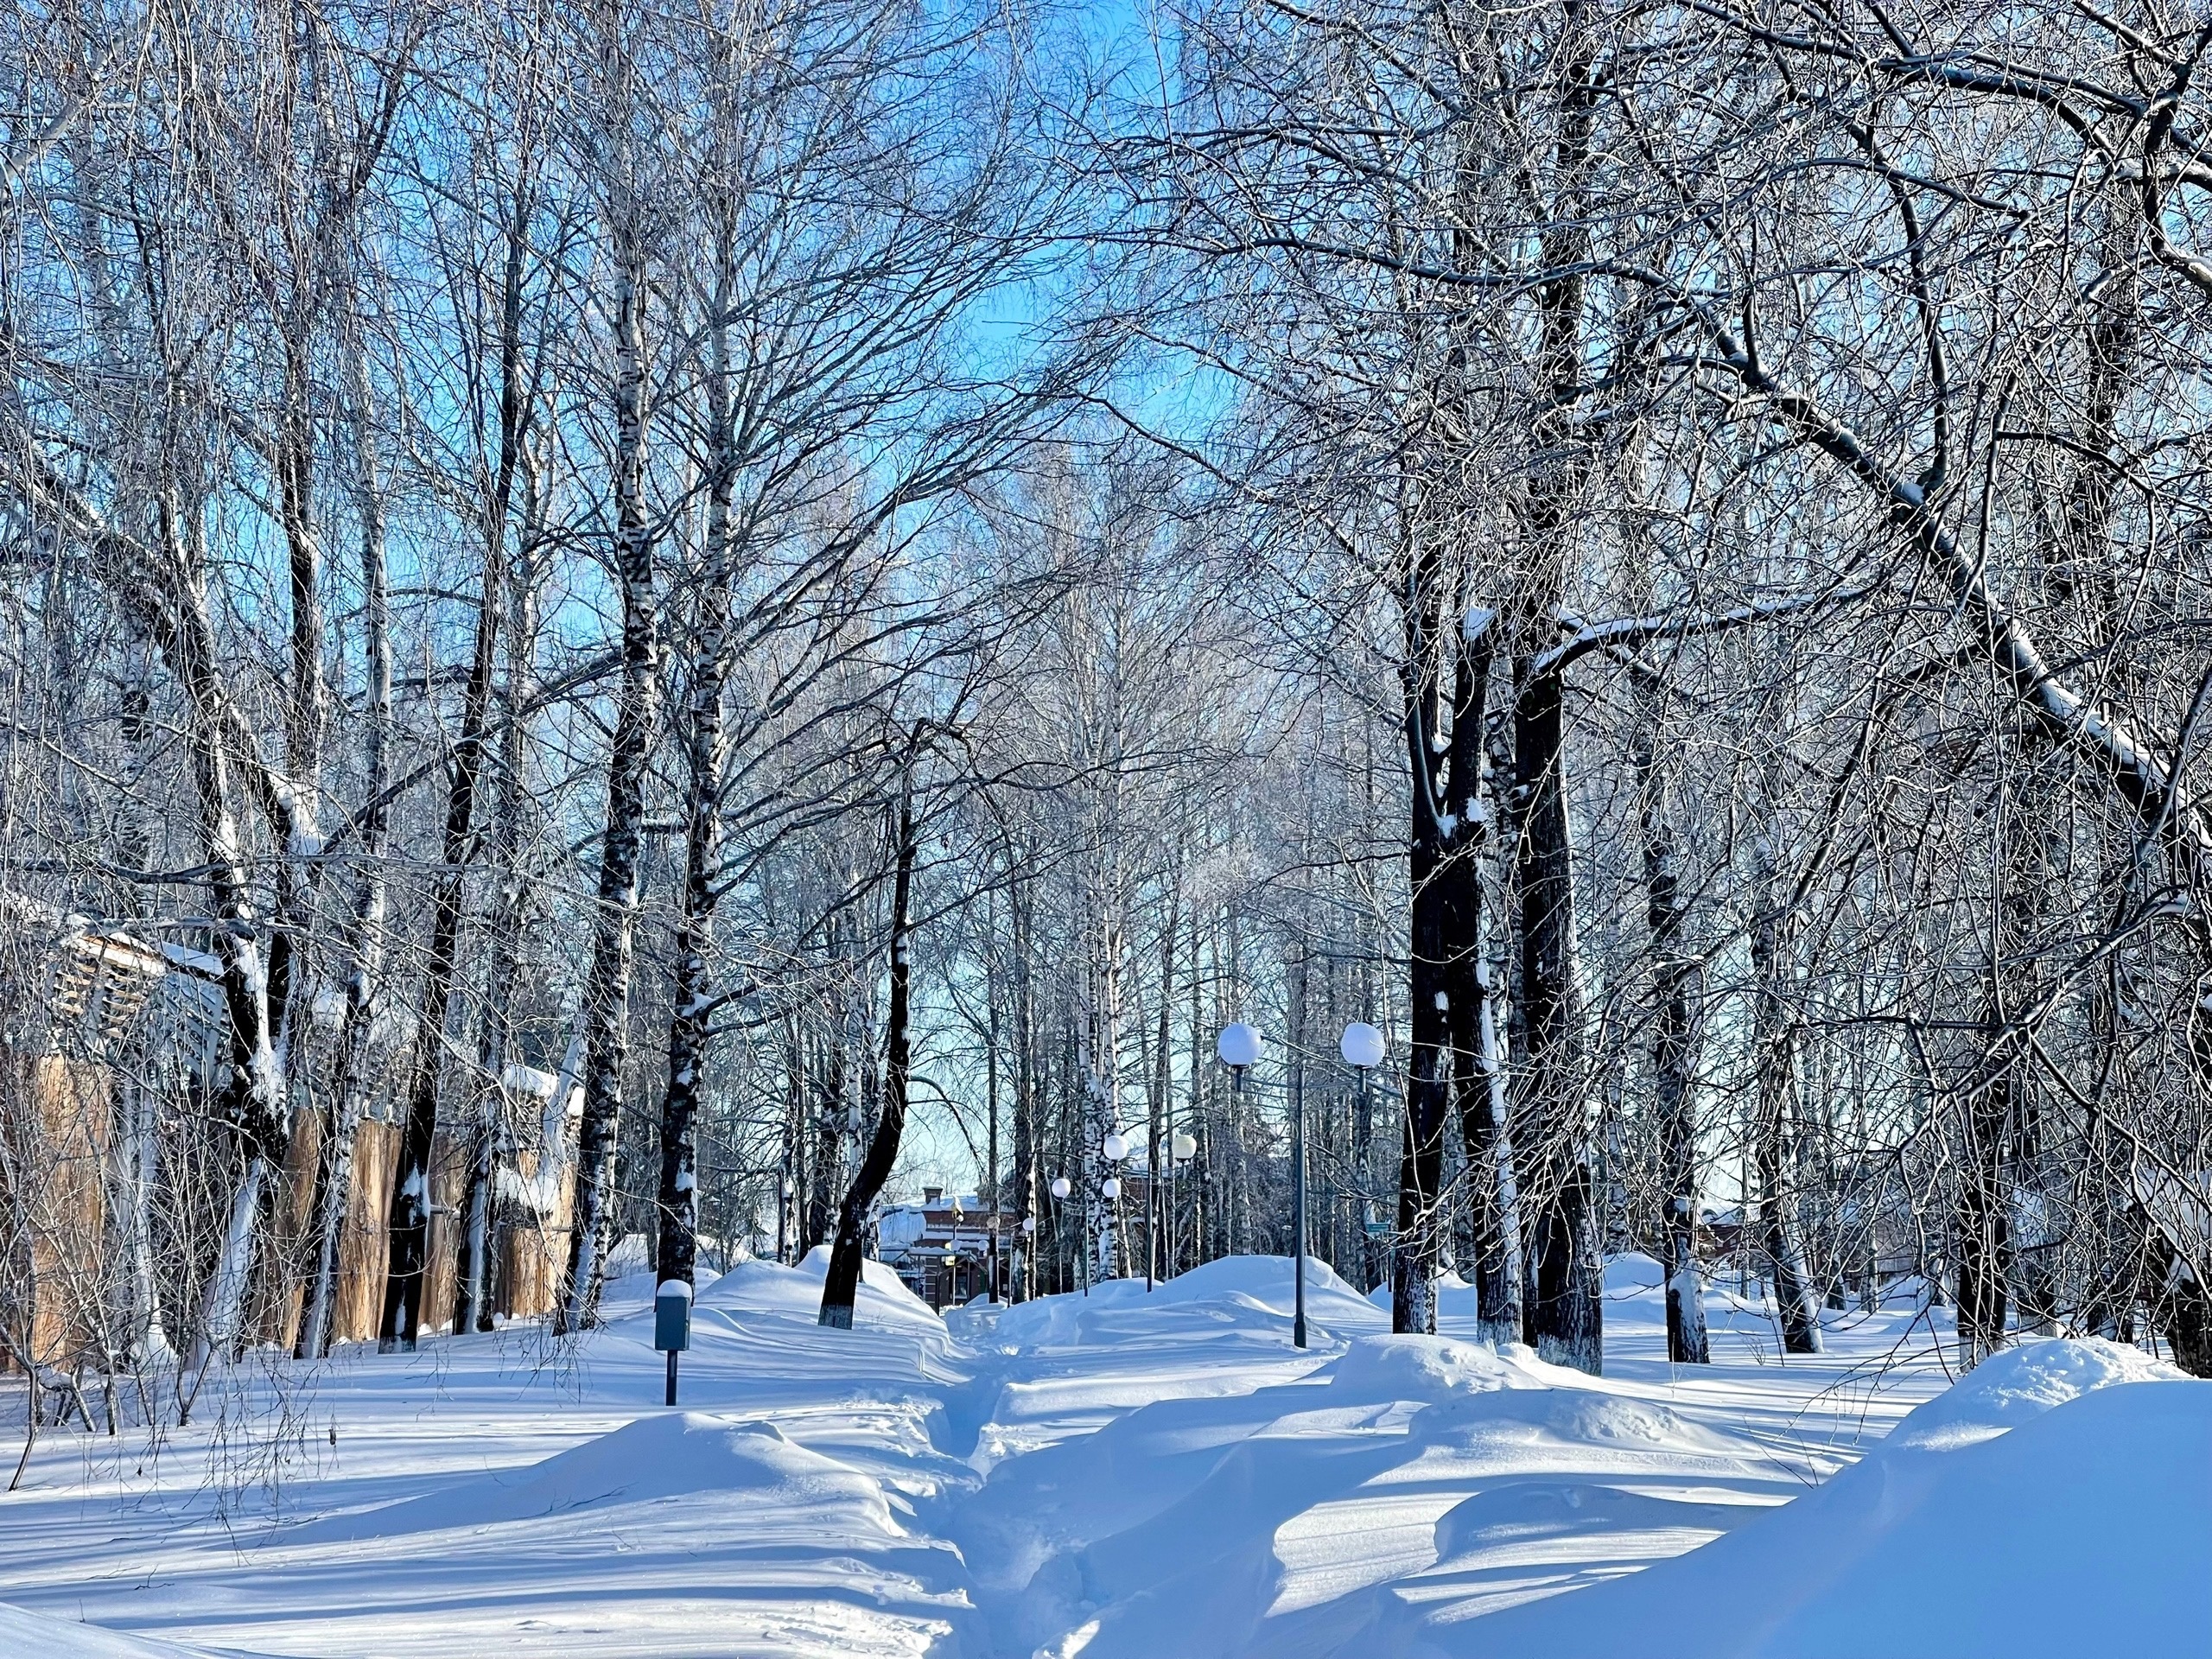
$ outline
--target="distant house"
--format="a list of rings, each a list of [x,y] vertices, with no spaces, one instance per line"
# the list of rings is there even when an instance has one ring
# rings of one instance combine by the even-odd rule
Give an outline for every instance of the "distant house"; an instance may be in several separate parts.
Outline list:
[[[999,1253],[999,1282],[1003,1294],[1012,1234],[1018,1223],[1011,1211],[995,1211],[979,1195],[948,1195],[941,1186],[925,1187],[922,1203],[890,1205],[879,1213],[876,1226],[878,1259],[893,1267],[911,1291],[934,1307],[961,1304],[986,1291],[991,1285],[991,1264],[995,1248]]]
[[[209,1114],[227,1074],[229,1019],[221,961],[203,948],[204,929],[171,926],[172,939],[130,923],[92,919],[0,888],[0,1370],[33,1366],[58,1374],[164,1346],[191,1286],[171,1281],[177,1264],[204,1271],[210,1217],[197,1198],[208,1176],[197,1160],[226,1156],[225,1135]],[[510,1064],[498,1087],[499,1138],[489,1294],[494,1315],[528,1319],[549,1311],[566,1255],[572,1198],[574,1124],[581,1103],[574,1052],[558,1073]],[[338,1243],[330,1336],[337,1343],[372,1338],[379,1320],[389,1249],[388,1210],[400,1130],[397,1097],[413,1022],[393,1007],[370,1030],[374,1076],[359,1128]],[[294,1088],[295,1116],[260,1262],[252,1315],[257,1340],[292,1347],[314,1260],[318,1169],[327,1102],[311,1085]],[[427,1329],[450,1325],[473,1144],[467,1128],[446,1122],[434,1136]],[[293,1058],[297,1085],[324,1076],[345,1005],[342,994],[327,986],[313,993]],[[455,1090],[474,1105],[478,1080],[467,1078]]]
[[[156,945],[118,924],[93,921],[17,893],[0,894],[0,1367],[62,1373],[146,1343],[153,1319],[152,1133],[164,1096],[203,1101],[214,1077],[226,1014],[213,959],[177,944]]]

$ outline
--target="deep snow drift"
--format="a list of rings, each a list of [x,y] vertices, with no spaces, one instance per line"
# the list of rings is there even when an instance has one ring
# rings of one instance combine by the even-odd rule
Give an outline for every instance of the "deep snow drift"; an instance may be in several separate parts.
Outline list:
[[[1711,1545],[1590,1594],[1524,1607],[1408,1651],[1470,1655],[1521,1650],[1596,1656],[1649,1654],[1655,1624],[1695,1607],[1696,1651],[1719,1658],[1752,1655],[1998,1656],[2202,1651],[2207,1643],[2206,1581],[2212,1567],[2212,1383],[2191,1381],[2134,1351],[2097,1341],[2033,1342],[1998,1355],[1910,1416],[1888,1440],[1820,1490]]]
[[[41,1617],[15,1607],[0,1605],[0,1653],[38,1659],[182,1659],[194,1651],[172,1643],[129,1637],[93,1625]]]
[[[2032,1343],[1998,1357],[1948,1392],[1937,1345],[1950,1332],[1909,1294],[1875,1314],[1831,1315],[1827,1355],[1781,1362],[1768,1308],[1716,1289],[1707,1300],[1717,1363],[1694,1370],[1667,1365],[1656,1264],[1627,1256],[1608,1270],[1607,1376],[1596,1380],[1471,1343],[1468,1298],[1444,1297],[1441,1338],[1391,1338],[1386,1313],[1316,1262],[1307,1266],[1311,1350],[1289,1345],[1290,1263],[1276,1257],[1224,1261],[1154,1289],[1127,1281],[1012,1309],[933,1313],[880,1267],[866,1275],[852,1332],[815,1325],[823,1264],[745,1264],[701,1290],[680,1410],[664,1412],[642,1276],[611,1288],[607,1326],[564,1355],[530,1331],[443,1342],[411,1358],[350,1353],[309,1379],[262,1361],[191,1432],[111,1440],[48,1433],[22,1492],[0,1501],[0,1652],[124,1659],[183,1653],[1129,1656],[1649,1652],[1657,1627],[1713,1654],[2076,1652],[2117,1637],[2174,1652],[2202,1639],[2195,1582],[2212,1546],[2212,1389],[2108,1344]],[[286,1456],[248,1458],[243,1448],[282,1431]]]

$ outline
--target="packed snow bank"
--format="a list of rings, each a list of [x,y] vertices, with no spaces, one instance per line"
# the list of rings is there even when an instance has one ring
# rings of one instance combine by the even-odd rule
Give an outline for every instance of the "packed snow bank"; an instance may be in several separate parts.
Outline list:
[[[2181,1380],[2184,1374],[2133,1347],[2099,1339],[2025,1342],[1992,1357],[1942,1394],[1917,1408],[1891,1436],[1887,1446],[1945,1450],[1994,1437],[2086,1394],[2119,1383]]]
[[[894,1403],[854,1390],[847,1372],[844,1399],[826,1393],[790,1417],[791,1433],[761,1420],[669,1411],[642,1417],[529,1465],[440,1482],[417,1482],[402,1503],[339,1514],[264,1537],[251,1552],[230,1544],[203,1565],[196,1605],[151,1608],[213,1645],[281,1653],[378,1654],[380,1659],[471,1659],[491,1653],[665,1658],[739,1653],[784,1659],[976,1651],[972,1582],[956,1550],[912,1525],[916,1497],[959,1471],[914,1432],[924,1402]],[[342,1638],[328,1634],[334,1618],[351,1626]]]
[[[2199,1651],[2203,1640],[2202,1573],[2212,1555],[2212,1387],[2110,1343],[2032,1343],[1997,1356],[1908,1418],[1889,1441],[1817,1491],[1704,1547],[1624,1580],[1453,1624],[1434,1626],[1417,1653],[1473,1656],[1508,1650],[1643,1656],[1656,1630],[1692,1628],[1699,1653],[1714,1656],[2021,1656]]]
[[[717,1309],[734,1313],[773,1313],[815,1319],[818,1315],[830,1251],[828,1246],[817,1246],[795,1268],[756,1259],[738,1263],[729,1273],[699,1291],[696,1306],[699,1310]],[[906,1325],[943,1333],[942,1319],[906,1286],[893,1268],[880,1262],[865,1259],[855,1311],[856,1323]]]
[[[1183,1340],[1210,1334],[1256,1334],[1289,1344],[1295,1300],[1294,1263],[1288,1256],[1255,1255],[1218,1259],[1147,1287],[1142,1279],[1117,1279],[1094,1285],[1087,1294],[1079,1292],[1042,1297],[1008,1308],[996,1318],[991,1334],[1002,1349],[1052,1348],[1141,1340]],[[1325,1263],[1309,1256],[1306,1263],[1306,1301],[1311,1341],[1328,1344],[1356,1333],[1388,1328],[1388,1313],[1380,1314]]]
[[[842,1464],[791,1442],[772,1422],[727,1421],[686,1411],[645,1417],[532,1465],[470,1479],[401,1503],[315,1522],[283,1535],[284,1543],[327,1543],[456,1529],[467,1530],[704,1493],[741,1494],[781,1509],[840,1510],[853,1530],[893,1535],[898,1531],[877,1482]]]
[[[1408,1440],[1463,1448],[1478,1442],[1492,1448],[1510,1440],[1548,1440],[1585,1452],[1598,1448],[1607,1458],[1625,1452],[1727,1459],[1743,1452],[1745,1446],[1692,1424],[1664,1403],[1614,1389],[1579,1371],[1547,1363],[1525,1344],[1510,1344],[1501,1354],[1484,1345],[1438,1338],[1391,1336],[1360,1338],[1325,1373],[1331,1403],[1355,1410],[1394,1404],[1419,1412],[1408,1428]],[[1557,1466],[1576,1469],[1576,1452],[1570,1452]]]
[[[171,1643],[118,1634],[94,1626],[42,1617],[0,1603],[0,1653],[14,1656],[38,1656],[38,1659],[197,1659],[200,1650]]]
[[[1327,1373],[1331,1388],[1342,1395],[1379,1402],[1444,1402],[1458,1395],[1503,1388],[1548,1386],[1542,1373],[1553,1369],[1535,1360],[1532,1351],[1515,1344],[1503,1357],[1484,1346],[1443,1338],[1389,1335],[1363,1338],[1353,1344]]]

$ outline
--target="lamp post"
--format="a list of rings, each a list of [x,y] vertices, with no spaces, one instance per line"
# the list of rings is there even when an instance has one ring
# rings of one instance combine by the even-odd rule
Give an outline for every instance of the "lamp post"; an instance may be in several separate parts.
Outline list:
[[[1179,1168],[1195,1158],[1198,1148],[1197,1138],[1187,1131],[1176,1131],[1172,1135],[1170,1143],[1170,1177],[1166,1208],[1166,1213],[1165,1265],[1171,1278],[1177,1272],[1175,1188]]]
[[[1303,1089],[1294,1091],[1293,1138],[1294,1178],[1293,1210],[1294,1288],[1294,1346],[1302,1350],[1307,1346],[1307,1330],[1305,1304],[1305,1258],[1306,1248],[1306,1177],[1304,1133]]]
[[[1355,1020],[1346,1025],[1340,1037],[1340,1056],[1358,1073],[1362,1122],[1365,1119],[1370,1073],[1384,1058],[1386,1045],[1382,1033],[1375,1026]],[[1371,1193],[1368,1192],[1369,1171],[1363,1168],[1359,1173],[1362,1208],[1361,1220],[1363,1236],[1371,1237],[1376,1230]],[[1363,1245],[1363,1256],[1371,1261],[1367,1247]]]
[[[1056,1229],[1061,1235],[1065,1245],[1065,1201],[1071,1192],[1071,1184],[1066,1174],[1054,1176],[1050,1185],[1050,1192],[1055,1201],[1058,1212]],[[1087,1296],[1088,1286],[1087,1261],[1086,1257],[1083,1285],[1084,1292]]]
[[[1115,1237],[1118,1247],[1118,1231],[1116,1222],[1116,1208],[1122,1188],[1117,1167],[1128,1156],[1130,1150],[1127,1138],[1116,1129],[1103,1136],[1101,1149],[1108,1170],[1100,1185],[1100,1194],[1104,1202],[1104,1224],[1109,1236]],[[1117,1248],[1115,1256],[1118,1266],[1122,1262],[1122,1254]],[[1086,1240],[1086,1292],[1088,1286],[1088,1243]]]
[[[1294,1108],[1294,1345],[1302,1350],[1308,1344],[1305,1304],[1305,1175],[1303,1153],[1302,1100]],[[1240,1100],[1243,1071],[1259,1061],[1262,1043],[1257,1030],[1240,1020],[1224,1028],[1217,1039],[1217,1055],[1232,1073],[1232,1101]]]

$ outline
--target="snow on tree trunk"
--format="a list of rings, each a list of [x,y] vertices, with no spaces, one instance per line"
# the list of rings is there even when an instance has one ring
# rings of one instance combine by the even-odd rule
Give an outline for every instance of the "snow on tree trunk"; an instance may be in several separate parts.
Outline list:
[[[154,1250],[154,1203],[161,1154],[160,1091],[149,1080],[139,1079],[128,1086],[131,1115],[126,1146],[128,1188],[124,1214],[128,1232],[126,1244],[129,1274],[129,1357],[142,1364],[168,1357],[172,1350],[164,1327],[160,1281]]]
[[[1159,982],[1153,1069],[1147,1096],[1147,1277],[1171,1275],[1174,1268],[1167,1253],[1172,1243],[1172,1217],[1168,1209],[1172,1162],[1172,1069],[1176,943],[1180,928],[1182,873],[1185,843],[1179,833],[1167,882],[1167,907],[1161,930]]]
[[[275,1046],[270,983],[260,944],[261,927],[250,900],[236,823],[227,805],[231,775],[226,744],[219,728],[199,734],[192,747],[200,793],[204,837],[219,928],[215,935],[226,1015],[228,1082],[222,1091],[217,1116],[230,1126],[238,1143],[243,1174],[233,1194],[222,1251],[207,1285],[191,1370],[230,1358],[243,1329],[243,1313],[266,1205],[268,1173],[281,1145],[289,1114],[285,1075]],[[215,658],[211,640],[195,626],[188,635],[191,657],[204,664],[203,706],[213,709],[222,699],[213,683]]]
[[[1117,1045],[1109,1034],[1097,1058],[1086,1052],[1081,1067],[1082,1105],[1077,1158],[1089,1281],[1099,1282],[1119,1276],[1120,1268],[1114,1228],[1114,1208],[1103,1193],[1103,1184],[1111,1171],[1101,1151],[1105,1136],[1115,1128],[1113,1103],[1116,1093]],[[1118,1002],[1118,985],[1106,993],[1111,1001]]]
[[[1095,957],[1088,967],[1077,1052],[1081,1094],[1076,1164],[1086,1272],[1091,1283],[1120,1276],[1122,1265],[1116,1232],[1116,1207],[1103,1194],[1103,1184],[1115,1171],[1103,1152],[1106,1136],[1117,1131],[1126,946],[1120,844],[1110,802],[1098,838],[1104,870],[1095,873],[1087,892]]]
[[[162,1322],[162,1286],[156,1259],[155,1206],[162,1152],[161,1103],[169,1069],[164,1065],[154,1075],[126,1079],[123,1084],[129,1115],[124,1132],[124,1193],[119,1218],[123,1233],[121,1243],[129,1274],[125,1321],[128,1357],[142,1363],[168,1357],[171,1349]],[[156,757],[157,732],[151,717],[155,664],[143,637],[133,640],[134,672],[124,690],[118,724],[125,750],[132,804],[122,818],[118,860],[126,869],[148,868],[159,831],[158,814],[143,785]]]
[[[266,1155],[249,1155],[244,1175],[233,1196],[222,1243],[209,1284],[200,1332],[187,1368],[195,1373],[234,1356],[242,1331],[245,1299],[252,1268],[270,1166]]]
[[[537,1173],[527,1185],[506,1164],[514,1141],[504,1081],[514,1059],[512,1032],[526,910],[532,899],[522,869],[522,817],[528,790],[526,726],[536,683],[534,660],[537,638],[537,549],[543,533],[545,502],[540,468],[526,437],[522,442],[523,520],[516,556],[508,562],[505,656],[507,662],[487,859],[496,876],[495,900],[486,923],[485,1021],[480,1046],[481,1065],[477,1083],[484,1133],[477,1146],[468,1196],[470,1224],[463,1251],[455,1312],[455,1330],[492,1330],[491,1267],[498,1229],[506,1217],[503,1188],[529,1194],[524,1211],[511,1218],[533,1227],[552,1218],[560,1199],[559,1173],[568,1167],[567,1109],[578,1058],[572,1042],[555,1096],[544,1105],[537,1128]]]
[[[1478,621],[1462,627],[1454,679],[1442,856],[1433,876],[1443,899],[1446,958],[1441,973],[1452,1050],[1451,1082],[1464,1159],[1479,1334],[1493,1345],[1521,1340],[1522,1323],[1518,1200],[1485,943],[1485,915],[1482,899],[1482,864],[1491,819],[1481,786],[1487,693],[1493,654],[1493,620],[1486,611]]]
[[[1484,1106],[1491,1151],[1491,1170],[1501,1257],[1494,1270],[1497,1283],[1482,1294],[1491,1300],[1478,1300],[1478,1316],[1484,1338],[1497,1344],[1522,1340],[1525,1320],[1522,1291],[1526,1280],[1522,1255],[1523,1223],[1513,1141],[1510,1133],[1508,1084],[1496,1012],[1495,973],[1485,962],[1480,978],[1481,1003],[1478,1020],[1479,1063],[1484,1081]]]

